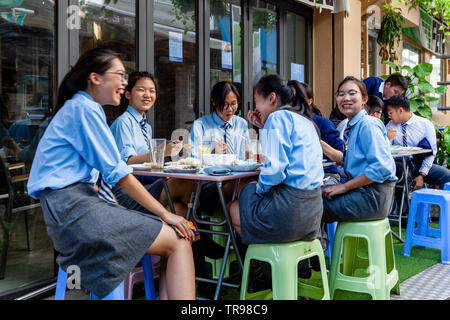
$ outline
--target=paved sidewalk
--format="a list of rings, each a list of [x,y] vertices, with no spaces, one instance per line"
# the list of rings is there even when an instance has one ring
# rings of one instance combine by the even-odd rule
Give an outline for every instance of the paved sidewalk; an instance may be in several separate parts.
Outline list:
[[[400,283],[400,289],[401,295],[399,296],[392,294],[391,296],[391,300],[446,300],[450,298],[450,265],[446,265],[438,263]]]

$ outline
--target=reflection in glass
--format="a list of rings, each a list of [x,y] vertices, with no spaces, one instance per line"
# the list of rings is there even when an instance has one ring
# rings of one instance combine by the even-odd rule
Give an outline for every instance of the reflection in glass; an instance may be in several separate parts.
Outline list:
[[[196,39],[195,0],[154,0],[154,25],[155,75],[159,83],[158,97],[154,108],[154,118],[153,137],[158,138],[172,139],[172,133],[175,129],[186,128],[191,124],[196,117],[196,81],[195,77],[196,67]]]
[[[210,91],[216,82],[223,81],[233,81],[240,92],[242,80],[242,67],[241,63],[242,41],[241,29],[242,25],[241,8],[239,0],[210,0],[210,10],[211,14],[210,19],[210,86]]]
[[[306,22],[304,17],[287,11],[287,41],[288,45],[285,51],[285,56],[288,68],[287,69],[287,77],[290,79],[305,82],[306,44]]]
[[[55,90],[54,9],[54,1],[13,0],[15,1],[0,1],[0,133],[0,252],[0,293],[22,287],[37,281],[49,279],[53,276],[53,246],[47,234],[39,203],[26,195],[27,176],[38,144],[50,120],[51,109],[54,103],[53,94]],[[33,209],[13,213],[10,209],[30,204]],[[14,205],[1,196],[6,193],[15,198]]]
[[[264,75],[278,72],[278,34],[277,27],[278,20],[277,11],[277,7],[265,1],[259,0],[253,0],[252,16],[253,56],[253,83],[256,83]]]
[[[128,74],[136,70],[136,54],[137,50],[136,41],[136,0],[119,0],[115,1],[95,0],[79,0],[80,16],[81,20],[79,34],[79,49],[80,55],[89,50],[100,46],[107,47],[124,55],[123,61]],[[104,106],[105,111],[108,123],[110,124],[120,115],[121,109],[114,106]]]

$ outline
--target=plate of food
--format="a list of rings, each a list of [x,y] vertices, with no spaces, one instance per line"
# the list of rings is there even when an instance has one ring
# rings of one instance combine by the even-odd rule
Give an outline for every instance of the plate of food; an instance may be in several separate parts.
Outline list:
[[[141,164],[130,164],[129,166],[133,168],[134,171],[143,171],[160,170],[164,168],[160,165],[149,163],[143,163]]]
[[[169,173],[185,173],[183,174],[190,173],[197,173],[200,169],[200,168],[189,165],[182,165],[178,164],[176,165],[168,165],[164,167],[163,171]]]
[[[225,166],[228,168],[233,171],[238,172],[245,172],[254,171],[261,167],[263,164],[258,162],[252,161],[247,160],[247,161],[240,160],[236,160],[231,162],[231,164]]]

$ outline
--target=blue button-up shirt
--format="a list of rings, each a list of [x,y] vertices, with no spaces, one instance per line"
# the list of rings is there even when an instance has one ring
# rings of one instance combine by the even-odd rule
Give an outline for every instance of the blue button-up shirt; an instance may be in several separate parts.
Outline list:
[[[215,144],[225,137],[225,130],[222,126],[226,123],[218,116],[216,112],[205,116],[194,121],[194,122],[190,131],[189,142],[193,147],[191,153],[192,157],[198,157],[199,153],[198,148],[202,141],[211,141],[210,152],[214,149]],[[226,130],[231,130],[231,135],[233,143],[233,151],[237,154],[239,159],[246,160],[246,144],[249,140],[248,124],[246,120],[238,116],[233,115],[230,121],[227,122],[232,126]]]
[[[321,187],[323,183],[324,174],[322,162],[322,150],[318,134],[312,122],[304,117],[291,111],[283,110],[289,106],[284,106],[277,111],[270,114],[263,128],[260,133],[263,157],[265,161],[258,180],[257,193],[262,194],[269,192],[272,186],[278,185],[282,183],[295,188],[305,190],[313,190]]]
[[[141,127],[140,122],[143,118],[135,108],[128,106],[127,110],[112,123],[111,127],[111,131],[114,137],[122,159],[123,161],[127,162],[129,157],[135,156],[147,153],[149,152],[149,146],[145,140]],[[150,139],[152,138],[152,130],[150,125],[145,121],[145,129]]]
[[[132,168],[127,166],[125,162],[121,160],[114,138],[108,126],[103,108],[97,103],[85,91],[79,91],[70,100],[66,101],[64,105],[53,118],[39,143],[30,173],[27,187],[30,197],[39,198],[40,191],[49,188],[53,190],[63,188],[74,183],[81,182],[94,184],[98,178],[99,172],[103,173],[103,181],[113,185],[132,172]]]
[[[378,183],[382,183],[388,180],[393,181],[398,180],[395,174],[396,170],[394,159],[391,154],[390,145],[384,124],[379,119],[367,115],[367,112],[363,109],[350,120],[349,124],[351,128],[349,134],[347,150],[344,161],[344,169],[354,178],[359,176],[365,174],[367,178]]]

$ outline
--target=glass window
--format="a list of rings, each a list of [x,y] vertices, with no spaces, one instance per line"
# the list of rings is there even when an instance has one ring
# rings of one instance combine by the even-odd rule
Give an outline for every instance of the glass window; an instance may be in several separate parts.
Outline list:
[[[242,37],[241,33],[242,23],[240,0],[225,0],[221,1],[215,0],[210,0],[210,78],[211,82],[210,91],[214,84],[220,81],[233,81],[239,90],[242,82],[242,66],[241,62],[242,44]]]
[[[54,1],[13,0],[15,1],[0,1],[0,106],[1,110],[0,135],[0,195],[10,192],[15,199],[20,199],[20,203],[15,203],[13,207],[0,196],[0,235],[1,243],[0,280],[0,293],[28,285],[34,282],[52,278],[54,270],[53,249],[52,242],[48,236],[39,203],[26,196],[26,180],[35,152],[37,145],[49,122],[49,116],[54,102],[55,82],[55,56]],[[27,204],[32,204],[33,209],[12,213],[10,209]],[[10,169],[12,164],[18,169]]]
[[[128,74],[136,70],[136,54],[137,50],[136,41],[136,0],[118,0],[114,1],[96,0],[79,0],[81,20],[79,34],[79,55],[93,48],[101,46],[109,48],[124,55],[123,61]],[[108,123],[111,124],[120,114],[120,109],[115,106],[103,106],[106,114]]]
[[[306,76],[305,72],[306,56],[306,21],[305,17],[287,11],[287,41],[288,45],[285,51],[287,66],[287,74],[289,79],[305,82]]]
[[[412,68],[419,64],[421,59],[421,50],[418,48],[413,46],[406,42],[403,42],[402,60],[402,64],[405,65],[412,67]]]
[[[159,83],[158,98],[154,107],[154,123],[153,132],[155,137],[170,139],[173,131],[180,128],[187,128],[195,119],[198,110],[194,110],[196,93],[196,17],[195,0],[154,0],[154,37],[155,75]]]
[[[252,23],[253,57],[253,83],[256,83],[264,75],[278,72],[278,22],[277,7],[274,5],[262,0],[252,0]]]
[[[434,87],[438,86],[437,82],[443,81],[442,71],[440,70],[443,70],[443,60],[439,59],[435,55],[431,55],[430,60],[430,62],[433,66],[433,70],[431,74],[430,75],[430,82]],[[442,106],[443,101],[443,97],[438,95],[436,95],[436,97],[440,97],[440,101],[435,101],[430,103],[430,106],[433,111],[437,111],[437,108]]]

